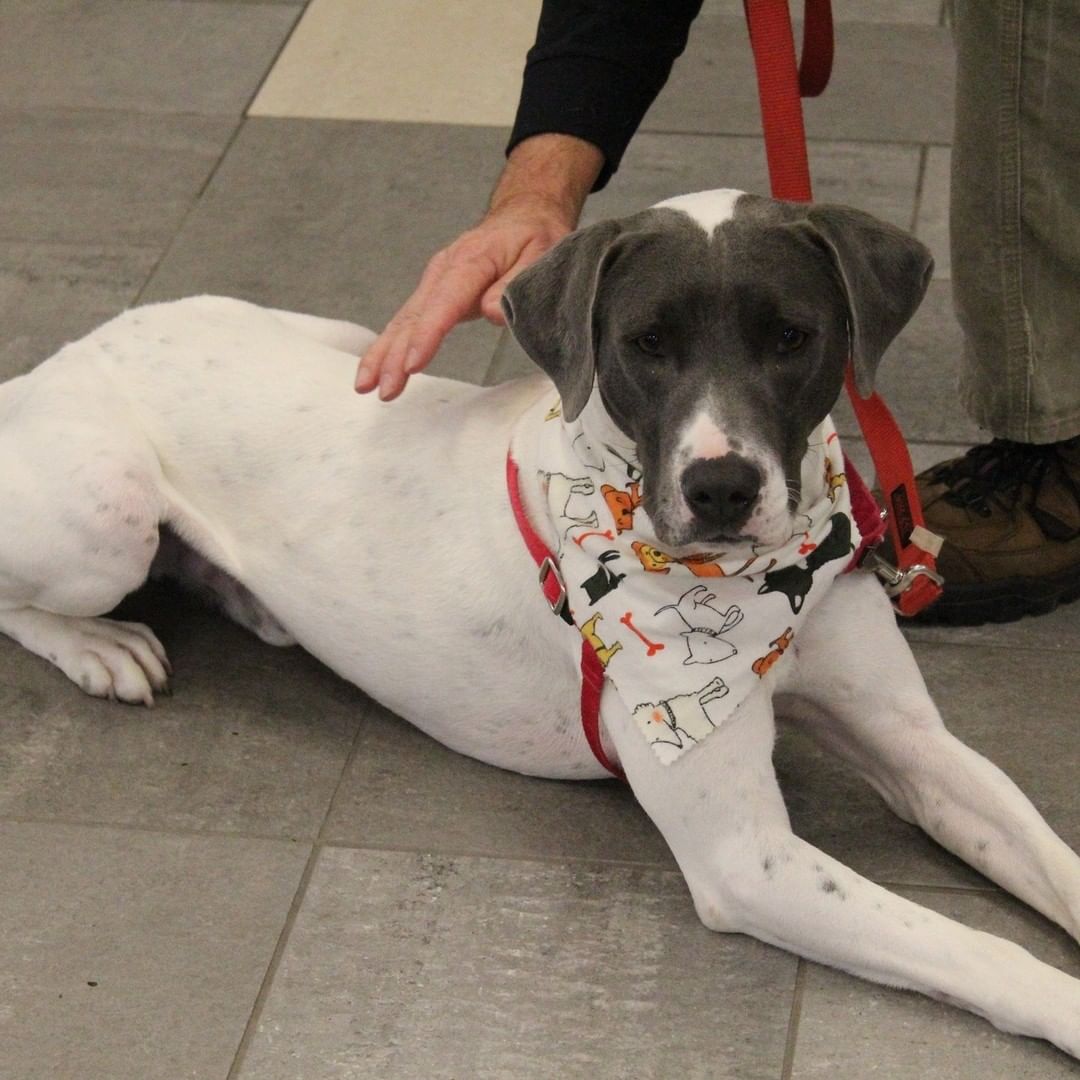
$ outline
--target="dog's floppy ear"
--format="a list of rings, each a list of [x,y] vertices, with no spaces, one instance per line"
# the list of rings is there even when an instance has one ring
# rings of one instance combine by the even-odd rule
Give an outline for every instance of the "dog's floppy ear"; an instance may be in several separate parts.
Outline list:
[[[821,204],[808,208],[807,221],[832,255],[847,295],[851,332],[851,346],[857,390],[864,397],[871,395],[878,365],[886,349],[919,306],[932,275],[933,259],[927,247],[906,233],[863,212],[837,205]]]
[[[597,289],[614,242],[622,227],[618,221],[609,220],[579,230],[566,237],[535,263],[523,271],[509,283],[502,297],[502,308],[512,333],[529,357],[551,377],[560,394],[564,417],[574,420],[583,409],[591,393],[595,374],[595,334],[593,310]]]

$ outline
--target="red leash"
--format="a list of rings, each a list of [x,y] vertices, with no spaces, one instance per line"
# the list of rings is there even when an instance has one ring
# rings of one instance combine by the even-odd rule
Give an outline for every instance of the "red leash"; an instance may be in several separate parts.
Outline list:
[[[813,201],[801,97],[819,95],[828,82],[833,59],[833,32],[830,0],[804,0],[804,35],[801,67],[796,57],[788,0],[744,0],[757,77],[771,189],[774,198],[799,202]],[[908,449],[895,419],[877,392],[865,399],[858,394],[849,365],[846,381],[847,391],[876,468],[879,485],[887,502],[887,521],[897,563],[893,566],[872,550],[867,563],[884,579],[886,590],[902,615],[915,615],[940,596],[942,579],[937,575],[935,557],[940,549],[940,538],[926,530]]]

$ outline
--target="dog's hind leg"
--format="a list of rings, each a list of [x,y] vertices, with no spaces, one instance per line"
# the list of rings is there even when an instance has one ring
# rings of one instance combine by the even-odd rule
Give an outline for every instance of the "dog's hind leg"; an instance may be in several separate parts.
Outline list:
[[[1045,1038],[1074,1056],[1080,1056],[1080,982],[1044,963],[1012,942],[975,930],[886,890],[793,834],[772,764],[774,727],[767,685],[742,703],[732,716],[673,764],[663,765],[609,684],[602,705],[603,725],[640,803],[663,834],[683,872],[701,920],[713,930],[743,932],[811,959],[880,983],[915,990],[982,1015],[1004,1031]]]
[[[1080,939],[1080,859],[1053,831],[1019,788],[995,765],[949,733],[928,694],[911,652],[896,626],[892,609],[873,578],[838,581],[800,635],[800,687],[793,714],[823,746],[847,760],[904,820],[918,824],[940,844]],[[829,608],[842,606],[842,617],[829,618]],[[823,671],[827,659],[837,668],[830,677]]]
[[[211,607],[219,611],[272,646],[287,647],[296,644],[296,640],[263,604],[243,585],[189,545],[184,543],[168,528],[162,531],[159,549],[150,570],[150,577],[172,579]]]
[[[158,545],[159,524],[165,508],[156,483],[157,459],[131,427],[98,408],[117,408],[103,388],[71,368],[42,370],[0,387],[0,630],[34,653],[52,662],[89,694],[151,704],[154,691],[167,688],[168,663],[159,641],[145,626],[101,618],[144,581]]]

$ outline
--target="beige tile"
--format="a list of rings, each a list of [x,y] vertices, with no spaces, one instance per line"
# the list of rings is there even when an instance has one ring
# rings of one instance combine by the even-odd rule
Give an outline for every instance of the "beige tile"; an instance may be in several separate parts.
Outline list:
[[[280,842],[173,836],[137,831],[0,823],[0,1019],[0,1076],[12,1080],[219,1080],[228,1072],[300,879],[309,849]]]
[[[1077,1063],[1045,1042],[1007,1035],[974,1015],[920,995],[873,985],[819,965],[808,965],[794,1054],[793,1080],[862,1080],[868,1076],[895,1080],[950,1080],[979,1077],[989,1080],[1059,1080],[1076,1076]],[[1078,976],[1080,972],[1074,944],[1061,932],[1014,901],[1000,896],[944,893],[910,889],[904,895],[968,925],[1015,940],[1043,960]],[[1001,979],[1007,980],[1011,973],[1002,970]]]
[[[935,260],[935,279],[940,280],[951,280],[951,261],[949,227],[949,210],[951,149],[946,147],[929,147],[927,152],[919,210],[914,231],[917,236],[932,249]]]
[[[251,115],[510,125],[516,109],[525,54],[533,41],[540,5],[538,0],[475,0],[447,3],[441,0],[313,0],[250,108]]]
[[[239,1075],[244,1080],[536,1080],[540,1078],[645,1077],[696,1080],[775,1080],[781,1070],[795,966],[793,957],[741,936],[713,935],[699,924],[679,874],[652,870],[330,849],[322,852]]]

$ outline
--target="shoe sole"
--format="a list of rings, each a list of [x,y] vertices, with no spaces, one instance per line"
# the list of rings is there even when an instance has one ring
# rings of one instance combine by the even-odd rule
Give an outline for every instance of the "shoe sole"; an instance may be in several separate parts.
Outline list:
[[[916,623],[930,625],[968,626],[1013,622],[1026,616],[1047,614],[1062,605],[1080,599],[1080,567],[1054,577],[1030,578],[1012,578],[994,582],[954,585],[945,584],[944,591],[940,599],[911,620]]]

